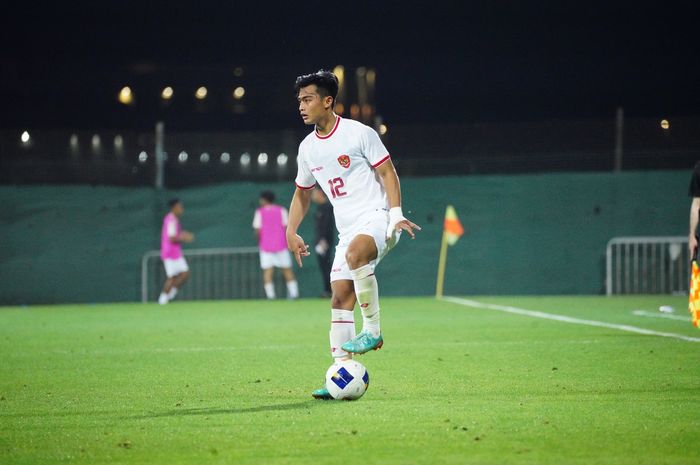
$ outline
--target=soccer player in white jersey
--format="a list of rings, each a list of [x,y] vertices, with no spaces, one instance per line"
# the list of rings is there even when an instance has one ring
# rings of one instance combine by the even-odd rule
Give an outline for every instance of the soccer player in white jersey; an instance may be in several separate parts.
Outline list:
[[[381,348],[384,341],[380,329],[378,287],[374,271],[377,264],[398,241],[402,230],[414,238],[414,230],[421,229],[403,216],[399,180],[390,156],[376,132],[370,127],[349,119],[344,119],[334,113],[334,106],[338,90],[338,79],[328,70],[298,77],[295,84],[300,114],[305,124],[316,127],[300,144],[298,155],[298,170],[294,195],[290,206],[287,230],[287,245],[301,268],[303,256],[309,256],[308,245],[296,232],[309,208],[313,188],[317,183],[332,203],[339,237],[331,273],[331,322],[330,337],[331,355],[336,360],[350,359],[354,353],[360,354]],[[358,302],[362,316],[362,331],[355,335],[354,308]],[[313,391],[313,397],[324,399],[331,397],[324,387]]]

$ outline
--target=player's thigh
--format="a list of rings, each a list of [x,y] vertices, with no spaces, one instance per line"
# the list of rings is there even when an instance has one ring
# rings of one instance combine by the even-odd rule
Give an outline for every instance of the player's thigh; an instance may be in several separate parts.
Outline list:
[[[355,305],[356,299],[354,289],[353,280],[343,279],[339,280],[331,281],[331,287],[332,293],[331,304],[332,308],[336,309],[353,310]]]

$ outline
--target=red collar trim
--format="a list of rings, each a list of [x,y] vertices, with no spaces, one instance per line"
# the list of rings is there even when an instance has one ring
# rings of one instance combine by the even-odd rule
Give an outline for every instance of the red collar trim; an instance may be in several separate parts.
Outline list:
[[[327,139],[331,137],[337,129],[339,125],[341,118],[339,115],[336,115],[336,121],[334,126],[330,133],[328,135],[324,136],[319,135],[316,129],[315,130],[316,137],[320,139]]]

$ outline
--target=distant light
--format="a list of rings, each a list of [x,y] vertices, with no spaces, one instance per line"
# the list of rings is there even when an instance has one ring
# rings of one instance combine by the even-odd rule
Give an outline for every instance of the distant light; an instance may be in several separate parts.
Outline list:
[[[71,148],[75,149],[78,148],[79,143],[79,139],[77,135],[78,134],[72,134],[70,137],[69,143]]]
[[[244,70],[241,66],[234,68],[233,74],[237,77],[241,77],[244,73]]]
[[[114,138],[114,147],[117,149],[122,149],[123,147],[123,137],[120,135],[116,135]]]
[[[205,152],[200,155],[200,162],[203,163],[207,163],[210,161],[210,157],[208,153]]]
[[[268,156],[267,153],[263,152],[259,154],[257,160],[259,165],[263,166],[267,164],[268,160]]]
[[[183,163],[187,161],[188,159],[188,155],[186,151],[181,151],[178,156],[178,161],[181,163]]]
[[[101,139],[99,135],[98,134],[94,134],[91,139],[91,143],[92,147],[96,149],[100,147],[101,143]]]
[[[369,69],[367,72],[366,76],[368,84],[372,87],[375,85],[376,79],[376,71],[373,69]]]
[[[26,145],[27,144],[29,143],[31,138],[29,133],[27,132],[29,131],[23,131],[20,138],[22,143]]]
[[[384,124],[380,124],[379,127],[379,134],[381,135],[385,135],[388,131],[388,127]]]
[[[145,163],[148,159],[148,155],[146,151],[143,151],[139,153],[138,159],[140,163]]]
[[[240,164],[243,166],[247,166],[250,164],[251,158],[250,154],[246,152],[242,154],[240,158]]]
[[[288,156],[284,153],[280,153],[277,157],[277,162],[278,166],[286,166],[286,165],[288,161]]]
[[[128,86],[124,86],[120,91],[118,97],[119,102],[125,105],[131,105],[133,102],[134,97],[131,88]]]
[[[234,89],[233,94],[234,99],[239,100],[245,95],[245,91],[244,87],[239,86]]]
[[[345,110],[344,105],[341,103],[336,103],[335,107],[334,109],[336,114],[341,115],[343,115]]]
[[[662,129],[666,130],[670,128],[669,120],[663,119],[660,121],[660,125]]]
[[[197,89],[195,93],[195,97],[200,100],[201,100],[205,99],[208,93],[208,89],[204,86],[202,86]]]
[[[170,100],[173,96],[174,92],[172,87],[168,86],[162,90],[161,95],[162,99],[166,100]]]
[[[230,154],[226,152],[223,152],[220,157],[221,164],[222,163],[229,163],[230,161]]]

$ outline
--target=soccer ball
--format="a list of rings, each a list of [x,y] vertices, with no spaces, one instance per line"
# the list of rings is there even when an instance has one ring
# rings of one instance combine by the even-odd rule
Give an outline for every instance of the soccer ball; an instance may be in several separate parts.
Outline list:
[[[326,374],[326,388],[334,399],[351,400],[359,399],[365,392],[369,384],[369,375],[367,370],[364,365],[354,360],[347,360],[343,361],[339,361],[330,366]]]

